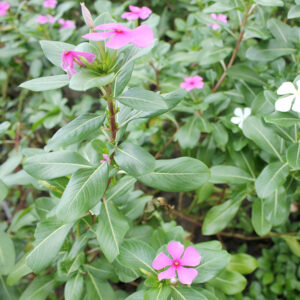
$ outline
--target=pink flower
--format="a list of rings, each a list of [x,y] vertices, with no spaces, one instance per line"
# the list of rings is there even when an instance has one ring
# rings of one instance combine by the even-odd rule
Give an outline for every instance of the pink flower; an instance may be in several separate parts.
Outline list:
[[[43,4],[44,7],[46,8],[50,8],[54,9],[55,8],[57,4],[57,0],[45,0]]]
[[[62,69],[68,73],[70,79],[74,74],[78,73],[74,67],[74,63],[83,67],[85,64],[81,61],[81,57],[83,57],[90,63],[91,63],[96,59],[96,55],[92,53],[85,52],[71,51],[64,51],[62,54]]]
[[[108,154],[103,154],[103,160],[100,161],[100,163],[105,163],[106,162],[110,163],[110,159]]]
[[[76,25],[75,25],[74,21],[70,20],[59,19],[58,22],[61,26],[60,29],[70,28],[75,29],[76,29]]]
[[[7,14],[7,10],[11,7],[10,6],[7,2],[3,1],[0,1],[0,16],[3,16]]]
[[[194,76],[192,77],[185,77],[184,80],[185,81],[180,84],[180,87],[186,89],[184,90],[189,91],[193,89],[202,89],[204,86],[203,78],[200,76]]]
[[[214,13],[213,13],[210,15],[213,20],[216,20],[223,23],[227,23],[228,22],[227,20],[227,16],[223,14],[220,14],[218,15]],[[216,24],[207,24],[208,27],[212,27],[213,30],[216,30],[220,28],[220,25],[215,23]]]
[[[121,17],[128,20],[134,20],[139,19],[139,18],[144,20],[148,18],[151,15],[152,11],[151,9],[145,6],[144,6],[141,8],[136,6],[130,5],[129,8],[130,12],[127,12],[123,13]]]
[[[157,255],[152,264],[153,268],[156,270],[160,270],[166,267],[170,266],[169,268],[162,272],[158,274],[159,281],[166,279],[171,279],[176,277],[176,271],[178,276],[179,281],[183,284],[191,284],[192,282],[198,274],[197,270],[193,268],[184,268],[183,266],[195,267],[199,265],[201,261],[201,257],[195,247],[190,246],[186,248],[184,253],[184,247],[181,243],[176,241],[173,241],[168,244],[167,248],[170,255],[171,255],[172,259],[162,252]]]
[[[45,24],[49,23],[53,24],[55,22],[55,18],[52,16],[48,14],[49,15],[44,16],[42,15],[38,16],[38,18],[36,20],[37,23],[41,24]]]
[[[94,28],[97,30],[109,30],[104,32],[96,32],[85,34],[83,37],[89,40],[98,41],[104,40],[110,37],[112,38],[105,44],[106,47],[114,49],[118,49],[130,43],[134,44],[138,47],[143,48],[147,47],[153,43],[154,39],[153,33],[151,28],[146,25],[142,25],[132,30],[121,24],[111,23],[103,24]]]

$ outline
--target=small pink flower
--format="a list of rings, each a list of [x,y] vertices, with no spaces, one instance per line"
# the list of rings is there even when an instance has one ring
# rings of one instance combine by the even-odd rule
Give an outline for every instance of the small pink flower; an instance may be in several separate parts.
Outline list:
[[[8,10],[10,7],[9,3],[8,3],[4,1],[0,1],[0,16],[4,16],[6,15]]]
[[[98,41],[104,40],[110,37],[112,38],[105,44],[106,47],[114,49],[118,49],[130,43],[134,44],[138,47],[143,48],[150,46],[153,42],[154,38],[152,30],[148,25],[142,25],[132,30],[121,24],[112,23],[103,24],[94,28],[97,30],[109,30],[104,32],[96,32],[85,34],[83,37],[89,40]]]
[[[54,9],[55,8],[57,4],[57,0],[45,0],[43,4],[44,7],[46,8],[50,8]]]
[[[100,163],[105,163],[106,162],[110,163],[110,158],[108,154],[103,154],[103,160],[100,161]]]
[[[180,87],[186,89],[184,90],[189,91],[193,89],[202,89],[204,86],[203,78],[200,76],[194,76],[192,77],[185,77],[184,80],[185,81],[180,84]]]
[[[220,14],[218,15],[214,13],[213,13],[210,15],[212,19],[223,23],[227,23],[228,22],[227,20],[227,16],[223,14]],[[216,30],[220,28],[221,27],[220,25],[215,23],[216,24],[207,24],[208,27],[212,27],[213,30]]]
[[[136,6],[130,5],[129,8],[130,12],[127,12],[123,13],[121,17],[128,20],[135,20],[140,18],[140,19],[144,20],[148,18],[151,15],[152,11],[151,9],[145,6],[144,6],[141,8]]]
[[[201,257],[195,247],[189,246],[184,252],[184,247],[181,243],[176,241],[173,241],[168,244],[167,249],[172,258],[173,259],[169,258],[166,254],[162,252],[157,255],[152,264],[152,267],[156,270],[160,270],[166,267],[170,266],[169,268],[162,272],[158,274],[159,281],[166,279],[171,279],[176,277],[176,271],[178,276],[179,281],[183,284],[191,284],[198,274],[197,270],[193,268],[184,268],[183,266],[195,267],[199,265],[201,261]]]
[[[59,19],[58,22],[61,26],[60,29],[70,28],[75,29],[76,29],[76,25],[75,25],[74,21],[70,20]]]
[[[38,18],[36,20],[37,23],[41,24],[45,24],[49,23],[53,24],[55,22],[55,18],[52,16],[48,14],[49,15],[44,16],[42,15],[38,16]]]
[[[62,69],[68,73],[70,79],[74,74],[78,73],[74,67],[74,63],[83,67],[86,65],[81,61],[81,57],[82,57],[86,58],[89,63],[91,63],[96,59],[96,55],[92,53],[87,52],[69,51],[64,51],[62,54]]]

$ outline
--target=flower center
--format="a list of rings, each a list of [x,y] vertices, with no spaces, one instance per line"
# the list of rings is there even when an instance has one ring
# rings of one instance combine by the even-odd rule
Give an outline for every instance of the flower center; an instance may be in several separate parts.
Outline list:
[[[115,33],[119,34],[123,33],[123,30],[119,29],[115,29],[115,31],[114,29]]]
[[[177,268],[178,267],[180,266],[180,262],[178,260],[174,260],[176,261],[173,261],[173,266]]]

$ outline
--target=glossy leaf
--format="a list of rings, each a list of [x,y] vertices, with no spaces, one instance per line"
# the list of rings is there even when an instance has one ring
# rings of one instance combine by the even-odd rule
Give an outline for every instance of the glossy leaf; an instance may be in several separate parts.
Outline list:
[[[10,238],[7,233],[0,231],[0,275],[6,275],[11,271],[14,266],[16,257],[14,244],[12,240]]]
[[[241,169],[237,167],[231,166],[215,166],[211,168],[211,177],[210,182],[215,183],[239,184],[243,184],[247,183],[252,182],[255,180],[250,174]]]
[[[33,91],[44,91],[56,89],[66,86],[69,82],[69,79],[67,75],[57,75],[55,76],[48,76],[30,80],[25,82],[20,85],[20,87]]]
[[[253,256],[243,253],[239,253],[239,254],[232,255],[232,256],[228,265],[226,268],[230,271],[234,271],[237,272],[241,274],[249,274],[253,272],[258,266],[258,262],[257,261]]]
[[[271,229],[272,225],[266,220],[265,215],[265,204],[263,200],[261,199],[256,199],[252,207],[252,220],[251,218],[252,224],[256,232],[259,236],[263,236],[267,234]]]
[[[68,280],[65,286],[64,292],[65,300],[81,300],[84,288],[84,279],[82,275],[78,272],[74,277]]]

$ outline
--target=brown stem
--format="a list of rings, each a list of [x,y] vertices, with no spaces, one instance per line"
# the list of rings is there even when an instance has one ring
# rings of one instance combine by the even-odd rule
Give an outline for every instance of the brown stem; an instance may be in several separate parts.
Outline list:
[[[172,136],[171,136],[169,140],[168,140],[166,144],[164,144],[164,146],[156,153],[155,158],[156,159],[158,159],[165,150],[170,144],[174,139],[174,135]]]
[[[232,233],[220,232],[219,235],[222,236],[234,238],[245,240],[250,240],[248,241],[254,240],[252,241],[258,240],[269,239],[275,237],[287,236],[287,235],[291,236],[295,236],[297,234],[291,233],[286,233],[282,234],[274,233],[270,233],[269,235],[263,236],[247,236],[242,234],[236,233]]]
[[[243,39],[244,33],[245,33],[244,29],[246,25],[249,15],[249,10],[248,10],[245,15],[244,18],[243,23],[242,23],[239,37],[237,41],[237,43],[230,60],[226,68],[227,70],[234,64],[237,54],[239,50],[240,45]],[[223,82],[226,77],[226,71],[224,71],[216,85],[212,88],[212,92],[214,93],[217,92],[217,91]]]

